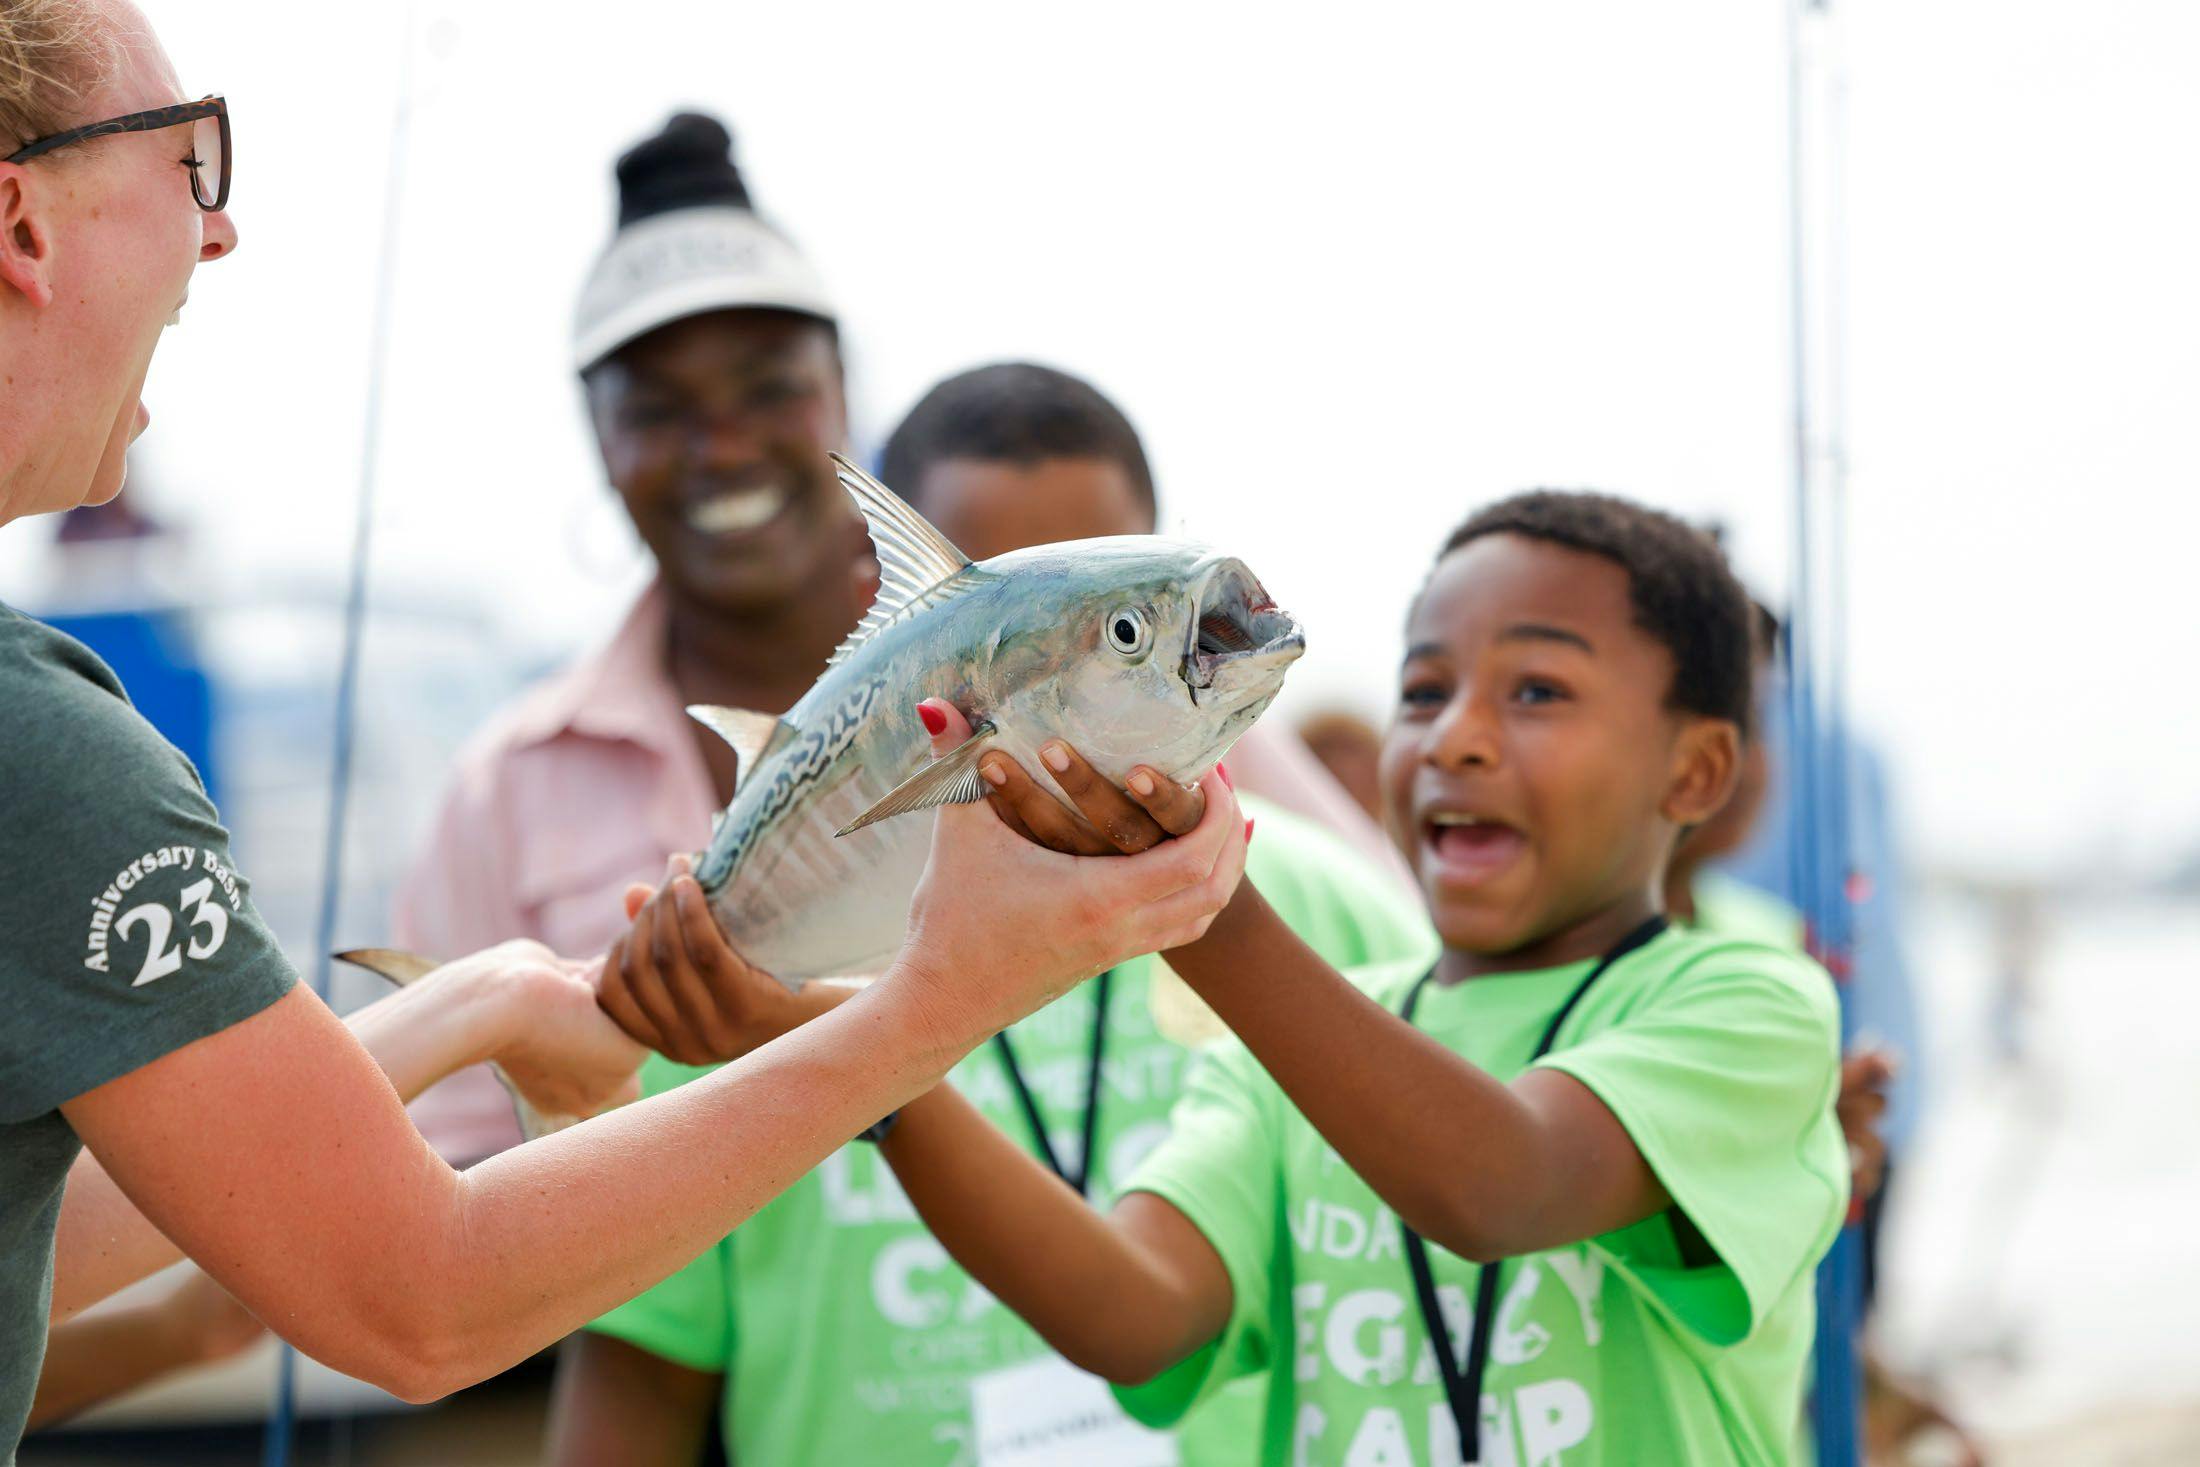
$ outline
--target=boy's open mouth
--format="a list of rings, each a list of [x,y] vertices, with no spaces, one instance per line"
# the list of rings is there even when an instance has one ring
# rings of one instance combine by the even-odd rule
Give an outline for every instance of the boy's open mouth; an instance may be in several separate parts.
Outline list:
[[[1494,819],[1453,811],[1435,811],[1423,821],[1423,839],[1433,858],[1437,874],[1448,882],[1473,884],[1489,879],[1511,864],[1526,848],[1526,837],[1519,830]]]

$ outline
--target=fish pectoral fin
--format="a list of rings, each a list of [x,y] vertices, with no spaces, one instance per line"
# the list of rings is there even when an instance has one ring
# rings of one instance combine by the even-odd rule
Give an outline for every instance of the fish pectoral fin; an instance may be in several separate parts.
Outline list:
[[[367,970],[401,987],[416,981],[442,964],[435,960],[404,950],[385,948],[362,948],[333,953],[335,959]]]
[[[986,787],[976,763],[996,729],[988,720],[975,726],[969,739],[947,755],[925,765],[848,824],[835,832],[836,838],[893,816],[949,804],[973,803],[983,797]]]
[[[687,714],[720,736],[736,754],[736,786],[749,777],[757,764],[793,736],[793,730],[778,717],[749,710],[713,705],[697,704],[686,707]]]

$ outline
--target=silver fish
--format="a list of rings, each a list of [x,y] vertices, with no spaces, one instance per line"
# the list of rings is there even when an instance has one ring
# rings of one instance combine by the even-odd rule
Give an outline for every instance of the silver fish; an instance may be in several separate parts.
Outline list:
[[[882,484],[836,454],[840,478],[866,519],[882,574],[878,599],[807,694],[783,717],[700,705],[688,711],[731,743],[737,754],[737,789],[695,867],[716,919],[743,955],[790,986],[815,977],[878,972],[901,944],[938,806],[982,798],[978,756],[997,747],[1059,793],[1036,751],[1053,736],[1068,739],[1100,774],[1119,783],[1142,762],[1185,784],[1202,776],[1272,701],[1290,664],[1304,652],[1303,633],[1242,562],[1193,543],[1154,536],[1115,537],[1037,546],[975,564]],[[915,705],[932,696],[950,701],[972,721],[973,738],[935,763]]]

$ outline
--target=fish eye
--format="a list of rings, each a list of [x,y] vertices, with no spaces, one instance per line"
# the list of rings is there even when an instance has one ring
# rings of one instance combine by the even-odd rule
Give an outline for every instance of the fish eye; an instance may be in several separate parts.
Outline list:
[[[1105,625],[1105,636],[1110,647],[1124,657],[1137,657],[1145,652],[1150,642],[1149,628],[1144,614],[1136,607],[1124,606],[1109,613]]]

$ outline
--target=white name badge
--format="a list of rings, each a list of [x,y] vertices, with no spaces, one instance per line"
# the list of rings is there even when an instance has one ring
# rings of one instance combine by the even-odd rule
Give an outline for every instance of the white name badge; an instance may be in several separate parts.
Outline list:
[[[979,1467],[1179,1467],[1175,1439],[1136,1424],[1123,1412],[1106,1383],[1052,1354],[1017,1366],[980,1375],[973,1384],[973,1412]]]

